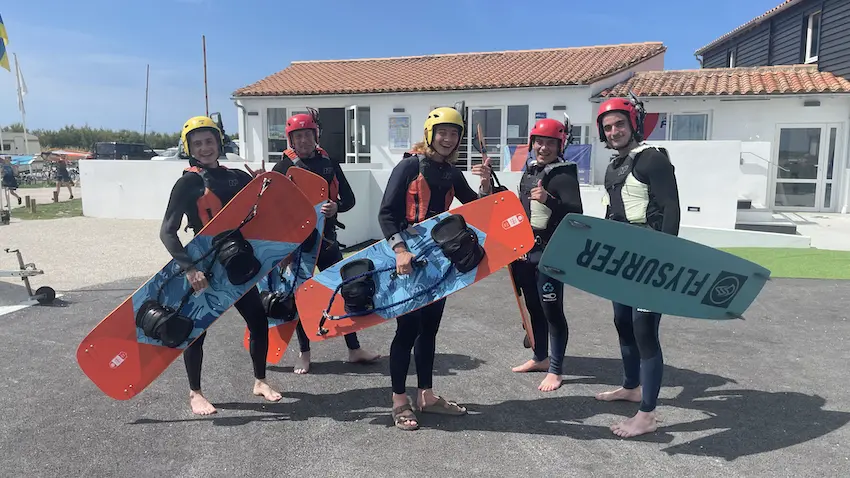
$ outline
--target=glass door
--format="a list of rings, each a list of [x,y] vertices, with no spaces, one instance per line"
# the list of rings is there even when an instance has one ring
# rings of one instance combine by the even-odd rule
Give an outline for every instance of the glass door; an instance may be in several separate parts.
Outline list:
[[[834,209],[836,191],[838,190],[836,182],[835,164],[839,148],[840,124],[807,124],[805,125],[779,125],[777,133],[775,160],[774,195],[773,204],[774,210],[827,212]]]
[[[477,125],[481,124],[487,153],[491,160],[491,167],[496,171],[500,171],[502,141],[503,135],[503,107],[497,107],[488,108],[484,107],[476,108],[469,108],[470,116],[467,134],[465,135],[468,161],[463,160],[467,158],[459,157],[458,166],[465,170],[471,170],[472,166],[482,163],[483,159],[481,154],[476,149],[478,145],[472,145],[472,138],[478,139]],[[460,167],[463,162],[465,167]]]
[[[357,109],[357,105],[353,105],[346,107],[346,114],[345,131],[347,140],[346,141],[346,163],[356,163],[358,154],[359,140]]]

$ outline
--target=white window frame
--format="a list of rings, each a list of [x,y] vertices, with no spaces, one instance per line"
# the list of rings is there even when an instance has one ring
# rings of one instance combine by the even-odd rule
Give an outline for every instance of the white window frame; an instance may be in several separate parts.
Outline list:
[[[685,111],[673,113],[674,112],[667,112],[667,117],[668,123],[666,137],[667,141],[686,141],[684,140],[677,140],[673,139],[674,126],[674,116],[697,115],[704,115],[706,118],[705,137],[701,140],[689,140],[692,141],[705,141],[710,140],[712,134],[711,130],[712,120],[712,110],[705,110],[703,111]]]
[[[818,34],[820,34],[820,30],[822,27],[822,16],[821,11],[816,11],[809,15],[807,19],[806,47],[805,54],[805,64],[818,62],[818,51],[813,56],[811,54],[813,35],[813,26],[815,17],[817,16],[818,28]],[[818,49],[819,51],[820,44],[818,44]]]
[[[730,68],[734,68],[736,60],[735,55],[735,49],[733,48],[728,51],[727,58],[728,67]]]
[[[371,152],[360,152],[360,146],[362,145],[364,133],[369,135],[370,147],[371,151],[372,111],[371,104],[362,105],[358,104],[352,104],[345,107],[345,142],[346,146],[345,163],[348,164],[371,163]],[[370,121],[368,131],[364,131],[364,127],[360,122],[358,113],[360,108],[369,108],[369,115]],[[348,143],[352,133],[351,128],[352,126],[349,121],[349,112],[353,112],[354,129],[354,139],[353,152],[351,149],[352,145]]]

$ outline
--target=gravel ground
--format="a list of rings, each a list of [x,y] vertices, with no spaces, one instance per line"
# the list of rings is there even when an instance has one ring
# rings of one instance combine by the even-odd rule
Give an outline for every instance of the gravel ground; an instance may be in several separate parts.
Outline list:
[[[31,278],[33,289],[43,285],[53,287],[58,293],[85,288],[130,277],[151,276],[163,267],[170,258],[159,238],[159,221],[147,220],[127,220],[78,217],[52,220],[24,221],[15,221],[6,226],[0,226],[0,249],[20,249],[26,263],[35,263],[45,274]],[[19,279],[1,278],[0,283],[0,305],[11,305],[27,298],[23,284]],[[0,270],[17,269],[15,256],[0,251]],[[181,227],[180,236],[184,243],[191,239],[191,232],[183,232]]]

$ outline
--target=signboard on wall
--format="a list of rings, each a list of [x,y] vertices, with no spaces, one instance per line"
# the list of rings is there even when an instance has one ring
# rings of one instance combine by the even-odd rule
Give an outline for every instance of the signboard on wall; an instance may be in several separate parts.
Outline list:
[[[543,119],[547,118],[547,113],[545,112],[536,112],[535,115],[535,119]]]
[[[410,135],[410,115],[391,115],[389,118],[389,149],[402,149],[406,150],[411,148]]]

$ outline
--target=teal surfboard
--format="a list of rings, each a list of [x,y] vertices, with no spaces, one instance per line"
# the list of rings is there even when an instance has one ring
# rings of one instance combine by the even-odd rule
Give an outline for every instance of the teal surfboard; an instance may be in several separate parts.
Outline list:
[[[658,313],[692,318],[717,320],[743,318],[743,314],[759,294],[770,276],[771,271],[757,264],[725,252],[691,241],[644,227],[578,214],[568,214],[557,228],[541,258],[539,270],[569,285],[612,301]]]

